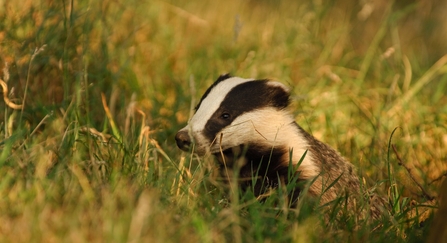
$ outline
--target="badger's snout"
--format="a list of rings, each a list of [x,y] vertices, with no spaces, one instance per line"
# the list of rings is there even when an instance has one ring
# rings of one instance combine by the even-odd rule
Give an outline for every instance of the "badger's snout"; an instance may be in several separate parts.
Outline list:
[[[182,150],[187,151],[189,150],[191,144],[191,140],[187,130],[181,130],[179,131],[178,131],[175,137],[176,143],[178,147]]]

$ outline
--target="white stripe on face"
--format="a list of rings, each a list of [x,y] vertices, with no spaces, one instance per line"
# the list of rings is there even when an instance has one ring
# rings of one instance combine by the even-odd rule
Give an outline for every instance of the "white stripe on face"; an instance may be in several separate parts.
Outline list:
[[[246,82],[253,81],[253,79],[245,79],[237,77],[232,77],[217,84],[210,92],[200,105],[200,106],[194,115],[189,122],[187,128],[189,128],[195,138],[204,128],[207,122],[219,107],[226,96],[232,89],[238,85]]]

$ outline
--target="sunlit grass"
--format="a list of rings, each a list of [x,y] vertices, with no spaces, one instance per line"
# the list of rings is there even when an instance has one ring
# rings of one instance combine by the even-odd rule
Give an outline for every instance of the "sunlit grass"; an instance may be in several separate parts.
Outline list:
[[[446,6],[389,4],[379,5],[368,15],[367,6],[347,2],[343,5],[329,5],[317,2],[229,1],[224,3],[209,1],[128,1],[66,1],[51,3],[47,1],[0,1],[0,64],[3,96],[0,107],[0,242],[260,242],[271,241],[322,242],[420,242],[427,237],[431,219],[428,208],[437,205],[438,187],[446,174],[447,118],[447,58],[447,51],[441,29],[446,27],[438,10]],[[388,200],[391,214],[367,223],[340,210],[339,216],[327,222],[311,199],[305,197],[297,210],[279,206],[284,199],[280,190],[261,203],[250,194],[242,195],[236,190],[230,192],[216,181],[215,166],[212,157],[200,158],[177,149],[173,139],[174,133],[186,123],[198,98],[217,76],[225,72],[244,77],[275,78],[292,88],[294,113],[299,124],[313,135],[335,147],[357,167],[367,190],[373,190]],[[410,25],[413,18],[421,22],[421,26]],[[436,230],[442,231],[442,224],[435,220]],[[431,26],[437,35],[423,29]],[[430,25],[438,20],[439,27]]]

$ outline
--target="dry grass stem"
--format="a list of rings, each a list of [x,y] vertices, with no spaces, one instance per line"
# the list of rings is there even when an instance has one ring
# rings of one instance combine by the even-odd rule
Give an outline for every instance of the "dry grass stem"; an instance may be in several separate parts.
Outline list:
[[[435,199],[435,197],[429,194],[421,184],[417,181],[415,176],[413,174],[411,168],[408,167],[402,160],[398,152],[397,151],[396,147],[393,143],[392,147],[398,161],[398,165],[403,166],[406,170],[407,171],[409,176],[415,184],[419,187],[423,194],[426,199],[431,200]]]
[[[2,80],[0,78],[0,85],[2,86],[3,92],[3,97],[5,104],[9,107],[13,109],[18,110],[22,109],[23,105],[19,105],[14,103],[9,99],[8,94],[8,87],[6,83]]]

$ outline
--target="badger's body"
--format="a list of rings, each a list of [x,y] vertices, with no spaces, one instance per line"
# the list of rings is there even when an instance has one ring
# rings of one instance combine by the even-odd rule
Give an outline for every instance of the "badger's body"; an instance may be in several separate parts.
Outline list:
[[[191,149],[198,155],[212,153],[226,170],[232,170],[235,161],[239,162],[241,158],[239,177],[243,188],[251,186],[256,195],[260,195],[268,188],[276,187],[281,183],[287,183],[290,177],[289,164],[296,165],[301,161],[295,173],[300,181],[313,181],[308,192],[313,196],[320,198],[320,204],[324,205],[340,196],[359,193],[359,180],[352,164],[348,162],[337,152],[329,146],[319,141],[300,127],[295,121],[291,113],[287,110],[290,95],[287,87],[276,81],[245,79],[223,75],[206,91],[196,108],[196,112],[187,125],[177,133],[176,140],[178,147],[185,151]],[[299,192],[302,188],[297,188],[295,192]]]

